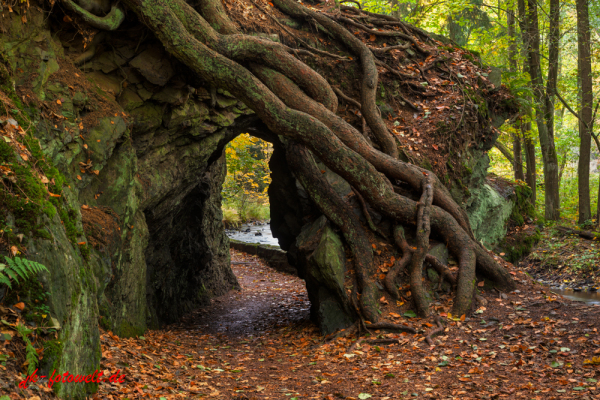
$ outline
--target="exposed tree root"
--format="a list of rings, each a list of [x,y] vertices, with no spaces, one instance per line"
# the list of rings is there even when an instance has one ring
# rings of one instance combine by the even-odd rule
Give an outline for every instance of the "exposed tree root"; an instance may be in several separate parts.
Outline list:
[[[361,104],[357,101],[344,94],[340,89],[333,87],[334,92],[341,98],[348,103],[353,105],[359,109],[360,111],[361,107]]]
[[[417,205],[417,233],[416,238],[417,250],[412,254],[410,273],[410,282],[413,301],[418,315],[425,318],[429,313],[429,307],[422,284],[423,276],[423,262],[429,248],[429,237],[431,229],[430,220],[430,215],[433,198],[433,180],[430,174],[423,187],[423,193]]]
[[[351,253],[357,285],[353,294],[339,293],[341,298],[349,298],[348,309],[357,296],[360,327],[368,332],[363,320],[378,322],[378,289],[374,277],[374,256],[366,231],[348,204],[333,189],[317,168],[312,154],[350,184],[363,202],[392,222],[396,244],[402,251],[402,258],[388,273],[385,284],[387,290],[397,297],[396,279],[411,261],[411,289],[420,314],[425,315],[428,309],[421,297],[423,260],[429,261],[446,280],[457,283],[453,312],[460,315],[468,311],[473,301],[475,269],[503,289],[510,290],[515,284],[507,271],[497,264],[492,256],[475,241],[465,211],[454,201],[446,188],[432,173],[421,168],[398,160],[398,150],[395,139],[386,126],[375,103],[378,73],[374,54],[386,53],[374,51],[336,20],[375,34],[398,37],[409,41],[423,54],[430,54],[410,33],[419,31],[394,19],[356,9],[348,12],[367,16],[375,24],[400,26],[404,31],[376,31],[341,14],[330,16],[305,7],[292,0],[272,0],[276,7],[287,15],[320,25],[359,58],[362,68],[361,101],[352,104],[358,106],[381,151],[375,149],[359,131],[336,114],[339,96],[349,102],[317,72],[293,56],[299,50],[256,37],[240,34],[238,28],[228,17],[219,0],[203,0],[196,11],[183,0],[123,0],[173,55],[199,77],[214,87],[223,88],[250,107],[269,129],[285,139],[288,161],[301,185],[328,220],[339,228]],[[437,264],[426,257],[430,230],[440,236],[458,261],[459,269],[457,278],[450,274],[445,266]],[[404,182],[416,192],[423,191],[421,201],[417,202],[406,196],[396,193],[392,183]],[[414,256],[404,237],[402,229],[417,225],[417,249]],[[425,77],[426,67],[419,68]],[[376,323],[367,327],[375,330]],[[73,9],[82,16],[81,10]]]
[[[425,260],[437,271],[440,276],[440,279],[445,279],[451,284],[456,286],[456,277],[448,270],[447,266],[442,263],[438,258],[430,254],[425,255]]]
[[[377,322],[379,323],[368,324],[369,328],[373,330],[382,330],[395,331],[406,332],[410,333],[415,334],[417,333],[415,329],[406,325],[396,324],[389,322]]]
[[[125,18],[125,15],[122,9],[118,4],[114,4],[109,12],[106,16],[102,17],[95,15],[81,7],[72,0],[62,0],[62,4],[68,9],[78,14],[85,22],[94,27],[102,30],[111,31],[117,30]]]
[[[340,228],[353,254],[357,281],[360,291],[360,311],[370,321],[378,321],[376,288],[370,274],[373,263],[373,258],[370,243],[360,223],[350,208],[323,177],[307,149],[299,145],[290,142],[287,146],[287,159],[294,171],[297,178],[326,217]],[[342,296],[347,295],[343,292]]]
[[[376,140],[384,152],[394,158],[398,158],[398,150],[394,138],[388,130],[384,121],[380,118],[375,101],[377,87],[378,73],[375,63],[374,57],[369,48],[363,42],[342,26],[336,23],[326,15],[317,12],[304,7],[292,0],[273,0],[275,5],[284,12],[298,18],[311,18],[320,24],[339,40],[347,46],[360,58],[363,75],[361,89],[361,96],[362,114],[375,136]]]
[[[368,213],[368,208],[366,203],[360,193],[353,188],[352,189],[353,193],[355,194],[361,205],[362,210],[365,217],[367,221],[369,227],[372,231],[377,233],[383,237],[387,239],[387,235],[380,230],[374,223],[369,212]]]
[[[335,19],[360,29],[370,34],[378,36],[394,37],[398,37],[412,42],[416,49],[420,52],[427,55],[431,53],[430,52],[421,47],[415,39],[409,35],[396,31],[382,31],[374,29],[371,29],[362,24],[355,21],[349,18],[338,16]]]
[[[257,3],[253,0],[250,0],[254,6],[258,8],[262,13],[266,15],[285,32],[308,49],[312,53],[313,53],[339,60],[348,60],[347,58],[318,49],[312,46],[293,33],[286,27]]]
[[[406,240],[403,227],[399,225],[394,228],[394,238],[396,246],[402,250],[402,257],[396,261],[393,267],[388,272],[384,281],[386,289],[395,299],[399,298],[398,288],[396,282],[399,275],[401,273],[405,270],[412,257],[412,252]]]

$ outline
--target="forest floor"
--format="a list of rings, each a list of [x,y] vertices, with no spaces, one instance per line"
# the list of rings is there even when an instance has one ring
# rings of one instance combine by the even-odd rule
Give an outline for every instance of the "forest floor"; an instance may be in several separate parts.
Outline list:
[[[600,242],[589,240],[573,234],[569,235],[564,233],[553,227],[547,227],[541,233],[542,237],[530,253],[519,265],[526,270],[537,280],[553,286],[566,287],[578,290],[587,290],[596,293],[600,288]],[[572,229],[579,229],[573,225]]]
[[[242,288],[215,299],[207,306],[193,313],[178,323],[137,338],[123,339],[105,331],[101,334],[102,354],[101,366],[106,376],[119,370],[125,379],[123,383],[101,383],[96,399],[139,398],[167,399],[192,398],[227,399],[362,399],[443,398],[466,399],[599,399],[600,338],[598,334],[600,307],[567,300],[553,294],[545,287],[534,282],[523,272],[517,269],[510,270],[519,282],[518,289],[510,293],[482,292],[486,304],[462,320],[441,312],[446,330],[434,339],[434,346],[427,345],[424,334],[391,334],[375,331],[374,335],[396,338],[399,342],[386,346],[362,344],[351,349],[356,337],[338,338],[328,342],[309,320],[309,303],[303,281],[296,277],[275,272],[255,257],[232,251],[233,268]],[[49,396],[40,380],[39,387],[10,393],[11,399]],[[404,317],[402,322],[422,332],[430,331],[432,321]],[[433,304],[439,312],[443,307]]]

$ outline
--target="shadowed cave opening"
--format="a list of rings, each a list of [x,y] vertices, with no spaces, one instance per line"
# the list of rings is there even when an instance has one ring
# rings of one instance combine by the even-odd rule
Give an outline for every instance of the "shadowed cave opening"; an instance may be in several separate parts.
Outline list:
[[[285,148],[279,137],[271,132],[254,116],[240,118],[224,132],[215,150],[206,161],[206,167],[194,182],[180,182],[178,192],[166,195],[156,204],[144,211],[150,236],[145,253],[147,268],[147,284],[148,326],[157,327],[176,322],[182,317],[210,303],[210,299],[241,288],[230,264],[230,245],[222,220],[222,188],[227,173],[225,150],[226,145],[240,134],[247,133],[272,144],[273,150],[269,163],[271,182],[267,191],[270,207],[270,225],[273,236],[279,243],[281,249],[287,252],[289,263],[295,268],[298,264],[295,241],[303,225],[320,214],[294,177],[285,159]],[[308,287],[311,304],[311,315],[315,314],[315,298]],[[301,279],[305,278],[300,268],[298,275]]]

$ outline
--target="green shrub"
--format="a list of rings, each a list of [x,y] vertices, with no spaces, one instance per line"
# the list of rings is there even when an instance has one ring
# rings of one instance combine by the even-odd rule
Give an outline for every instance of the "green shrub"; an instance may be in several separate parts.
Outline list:
[[[241,224],[241,219],[236,209],[225,207],[223,209],[223,222],[226,228],[238,228]]]

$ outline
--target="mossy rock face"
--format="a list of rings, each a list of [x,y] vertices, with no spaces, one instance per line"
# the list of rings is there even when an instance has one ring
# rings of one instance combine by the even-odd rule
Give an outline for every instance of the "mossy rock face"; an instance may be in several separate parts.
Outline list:
[[[340,237],[329,225],[324,217],[320,217],[311,224],[304,226],[302,231],[298,237],[296,245],[305,256],[301,272],[306,282],[309,298],[311,302],[311,316],[324,334],[348,327],[354,320],[354,315],[349,304],[349,300],[344,287],[344,282],[347,271],[345,262],[346,258],[344,246]]]
[[[488,248],[492,248],[506,233],[506,223],[514,205],[513,200],[508,200],[499,195],[490,185],[484,185],[473,198],[467,209],[472,229],[476,238],[482,242]]]

